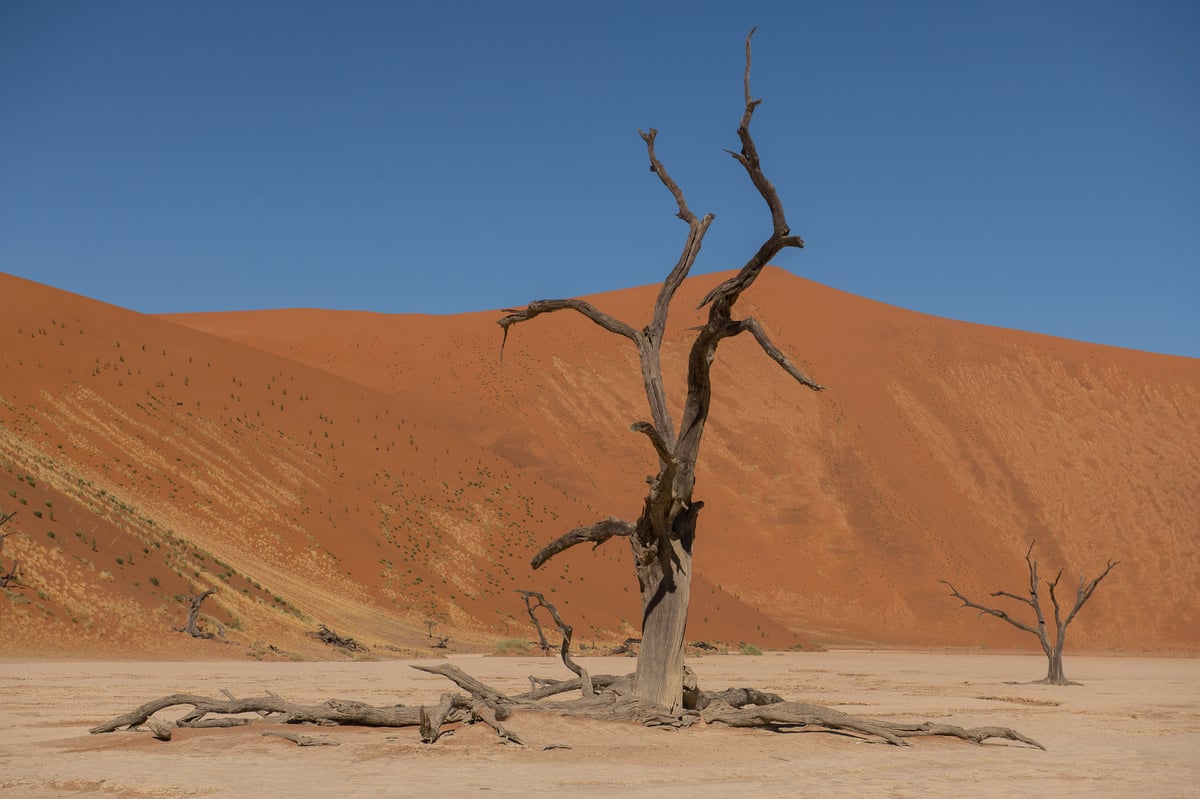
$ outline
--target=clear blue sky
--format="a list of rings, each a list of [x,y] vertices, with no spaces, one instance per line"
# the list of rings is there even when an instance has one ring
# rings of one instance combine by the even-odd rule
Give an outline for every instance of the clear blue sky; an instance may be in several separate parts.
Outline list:
[[[1158,352],[1200,356],[1200,2],[1151,2],[674,2],[71,2],[0,1],[0,270],[144,312],[310,307],[440,313],[479,310],[657,282],[675,261],[685,228],[648,166],[637,128],[659,127],[658,152],[697,212],[717,214],[695,273],[739,267],[769,229],[763,205],[725,148],[737,148],[744,35],[756,24],[753,92],[764,100],[753,126],[763,161],[808,249],[783,255],[780,267],[854,293],[937,315]]]

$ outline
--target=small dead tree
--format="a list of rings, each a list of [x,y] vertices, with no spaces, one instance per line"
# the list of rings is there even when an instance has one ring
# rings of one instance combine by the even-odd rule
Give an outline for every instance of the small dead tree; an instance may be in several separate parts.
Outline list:
[[[20,567],[20,563],[19,559],[14,559],[12,564],[8,568],[4,568],[0,560],[0,588],[7,588],[10,584],[15,588],[18,584]],[[16,515],[16,511],[6,514],[0,511],[0,527],[2,527]],[[10,531],[6,533],[0,533],[0,550],[2,550],[5,542],[9,536],[13,535],[17,531]]]
[[[540,593],[526,591],[520,589],[516,589],[516,593],[520,594],[523,598],[528,615],[538,635],[538,644],[543,653],[548,653],[551,648],[550,644],[544,633],[542,626],[535,612],[536,606],[531,601],[531,596],[543,597]],[[543,599],[541,604],[545,604]]]
[[[1013,618],[1005,611],[976,603],[962,594],[947,580],[939,580],[951,589],[951,595],[962,602],[962,607],[968,607],[1003,620],[1017,628],[1036,636],[1048,660],[1048,672],[1046,677],[1036,683],[1055,685],[1079,685],[1065,677],[1062,662],[1067,627],[1090,598],[1098,585],[1119,561],[1109,560],[1103,572],[1090,582],[1081,574],[1074,604],[1064,617],[1056,590],[1062,574],[1061,568],[1053,580],[1047,580],[1048,592],[1053,606],[1056,637],[1052,645],[1047,630],[1047,622],[1040,604],[1038,562],[1030,557],[1035,543],[1031,542],[1025,558],[1029,575],[1028,596],[1023,596],[1002,590],[991,593],[991,597],[1004,597],[1026,604],[1032,608],[1035,618],[1035,624],[1031,625]]]
[[[198,625],[198,620],[201,603],[209,596],[216,593],[216,589],[209,589],[197,595],[191,596],[184,596],[190,603],[189,615],[186,623],[184,627],[181,631],[190,635],[195,638],[208,639],[216,638],[213,633],[202,631]]]
[[[569,653],[573,635],[573,628],[565,623],[554,605],[547,600],[542,593],[517,589],[516,592],[522,595],[529,615],[537,630],[544,651],[548,651],[549,646],[535,613],[536,608],[546,608],[562,635],[560,650],[561,658],[565,666],[579,677],[583,696],[590,697],[594,692],[592,681],[587,671],[573,661]]]
[[[437,626],[438,622],[432,619],[426,619],[423,623],[427,630],[428,637],[433,643],[430,644],[431,648],[447,649],[449,641],[451,640],[451,636],[439,636],[435,639],[433,631]]]
[[[775,256],[787,248],[803,248],[803,239],[791,233],[779,195],[763,171],[749,124],[760,102],[750,94],[751,32],[745,44],[744,105],[738,132],[741,151],[728,153],[740,164],[766,204],[772,221],[771,232],[736,275],[710,290],[699,306],[708,308],[708,320],[697,332],[689,354],[686,394],[680,426],[676,428],[667,402],[661,363],[661,350],[669,307],[676,292],[692,268],[714,215],[696,216],[688,206],[682,189],[671,177],[655,151],[657,129],[639,133],[646,145],[651,169],[675,200],[677,215],[689,228],[678,260],[661,285],[649,324],[639,328],[611,316],[582,299],[538,300],[520,309],[509,309],[499,323],[506,339],[512,327],[546,313],[564,310],[576,311],[606,330],[630,340],[637,349],[651,421],[636,421],[630,429],[647,437],[658,461],[658,473],[648,478],[649,488],[636,523],[612,517],[571,531],[544,547],[531,561],[535,569],[559,553],[582,542],[598,545],[615,536],[630,538],[642,603],[642,640],[635,681],[636,696],[676,713],[682,711],[684,643],[692,576],[692,553],[701,502],[693,498],[696,464],[710,407],[712,386],[710,369],[720,342],[743,333],[751,334],[767,355],[802,386],[817,392],[824,387],[801,372],[771,341],[765,329],[755,318],[734,318],[733,306]]]

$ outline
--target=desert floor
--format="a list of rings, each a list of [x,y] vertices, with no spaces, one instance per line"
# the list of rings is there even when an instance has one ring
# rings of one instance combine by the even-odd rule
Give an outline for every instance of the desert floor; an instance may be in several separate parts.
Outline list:
[[[432,746],[420,745],[415,729],[309,728],[305,731],[340,741],[341,746],[300,747],[280,738],[262,736],[266,722],[235,729],[177,729],[171,742],[156,741],[147,731],[89,735],[87,729],[153,698],[176,692],[252,695],[270,690],[305,704],[341,697],[379,704],[434,704],[449,682],[408,668],[406,662],[176,662],[0,661],[0,794],[17,797],[171,797],[540,796],[755,797],[812,794],[840,796],[1195,796],[1200,794],[1200,659],[1067,656],[1067,675],[1086,684],[1076,687],[1012,684],[1044,674],[1044,658],[1031,655],[837,651],[695,658],[690,661],[705,688],[747,685],[873,717],[1011,726],[1044,743],[1046,752],[1007,742],[978,746],[956,740],[924,738],[902,748],[826,732],[773,732],[698,726],[678,732],[533,715],[514,715],[507,725],[526,738],[526,747],[500,743],[486,726],[462,727]],[[499,689],[518,692],[528,686],[527,675],[561,678],[567,674],[557,659],[460,656],[451,660]],[[626,673],[634,663],[626,658],[583,658],[592,673]]]

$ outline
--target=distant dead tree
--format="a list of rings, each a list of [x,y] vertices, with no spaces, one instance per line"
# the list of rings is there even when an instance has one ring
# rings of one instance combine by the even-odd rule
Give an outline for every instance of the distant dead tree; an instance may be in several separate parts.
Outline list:
[[[427,630],[428,637],[433,642],[430,646],[434,648],[446,649],[451,638],[450,636],[439,636],[435,639],[433,632],[438,623],[435,619],[426,619],[423,623]]]
[[[216,589],[209,589],[197,595],[182,597],[190,602],[190,608],[188,618],[184,627],[181,631],[186,633],[195,638],[207,639],[211,639],[215,637],[214,633],[202,631],[198,625],[198,620],[201,603],[209,596],[216,593]]]
[[[1054,685],[1079,685],[1066,678],[1063,670],[1062,657],[1067,627],[1090,598],[1098,585],[1119,561],[1109,560],[1103,572],[1090,582],[1081,574],[1074,604],[1064,617],[1056,590],[1062,574],[1061,569],[1052,581],[1045,581],[1053,607],[1056,638],[1052,645],[1047,630],[1047,622],[1040,604],[1038,562],[1030,557],[1035,543],[1031,542],[1025,558],[1029,575],[1029,587],[1027,597],[1001,590],[991,593],[991,597],[1004,597],[1029,605],[1034,612],[1035,624],[1031,625],[1013,618],[1005,611],[976,603],[962,594],[947,580],[939,580],[951,589],[950,595],[962,601],[962,607],[968,607],[1003,620],[1017,628],[1036,636],[1048,660],[1048,672],[1045,678],[1035,682]]]
[[[689,226],[679,259],[661,285],[649,324],[639,328],[615,318],[582,299],[537,300],[520,309],[509,309],[499,322],[506,342],[511,327],[546,313],[565,310],[577,312],[604,329],[630,340],[637,349],[651,421],[636,421],[630,429],[646,437],[658,460],[658,472],[647,480],[649,488],[636,523],[614,517],[571,530],[539,551],[531,561],[536,569],[561,552],[582,542],[598,545],[615,536],[630,538],[642,604],[642,644],[637,662],[635,696],[677,713],[683,709],[684,643],[692,576],[692,553],[701,502],[693,498],[696,464],[711,402],[711,366],[719,344],[728,338],[749,332],[770,359],[804,387],[818,392],[824,387],[805,375],[773,344],[762,324],[754,318],[734,318],[733,307],[744,291],[750,288],[763,268],[785,248],[802,248],[805,242],[791,232],[779,194],[765,175],[749,128],[754,111],[761,103],[750,94],[751,34],[747,37],[743,112],[739,126],[740,152],[730,152],[766,203],[773,229],[737,274],[710,290],[699,306],[708,308],[708,321],[697,329],[688,360],[687,388],[680,427],[676,429],[667,400],[661,365],[661,348],[671,300],[693,266],[714,215],[696,216],[689,208],[682,190],[669,174],[655,151],[657,131],[639,132],[647,148],[650,167],[675,200],[677,216]]]
[[[10,584],[17,587],[19,578],[20,564],[19,559],[14,559],[11,565],[6,569],[0,560],[0,587],[7,588]],[[0,527],[2,527],[12,519],[15,515],[16,511],[6,514],[0,511]],[[17,531],[10,531],[6,533],[0,533],[0,550],[2,550],[5,542],[9,536],[13,535]]]

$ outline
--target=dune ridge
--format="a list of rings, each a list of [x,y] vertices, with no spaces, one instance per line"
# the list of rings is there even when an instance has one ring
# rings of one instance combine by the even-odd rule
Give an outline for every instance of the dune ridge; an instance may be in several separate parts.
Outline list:
[[[633,348],[574,314],[547,315],[512,332],[501,360],[497,311],[444,317],[302,310],[147,316],[2,274],[9,309],[0,336],[0,508],[18,511],[0,559],[20,558],[28,588],[0,595],[0,629],[13,654],[159,656],[330,656],[306,634],[322,622],[385,653],[427,649],[427,619],[459,646],[486,647],[498,637],[531,635],[516,588],[542,590],[561,607],[583,642],[618,640],[637,631],[637,592],[623,542],[566,554],[536,573],[527,566],[533,551],[568,528],[612,515],[634,517],[653,455],[627,425],[646,416]],[[1110,556],[1122,561],[1072,628],[1068,650],[1195,652],[1200,644],[1195,600],[1200,579],[1200,362],[940,319],[857,298],[770,267],[738,308],[762,321],[778,345],[831,390],[816,396],[799,388],[749,340],[730,339],[717,354],[713,411],[698,470],[697,497],[703,497],[689,638],[779,646],[1030,647],[1033,638],[956,608],[938,577],[977,597],[1025,585],[1023,554],[1033,538],[1044,573],[1063,567],[1066,585],[1098,572]],[[698,297],[726,275],[692,277],[680,290],[664,349],[667,384],[681,386]],[[175,633],[185,615],[178,596],[215,586],[206,622],[224,637],[207,643]],[[657,286],[591,297],[598,306],[632,324],[646,322]]]

